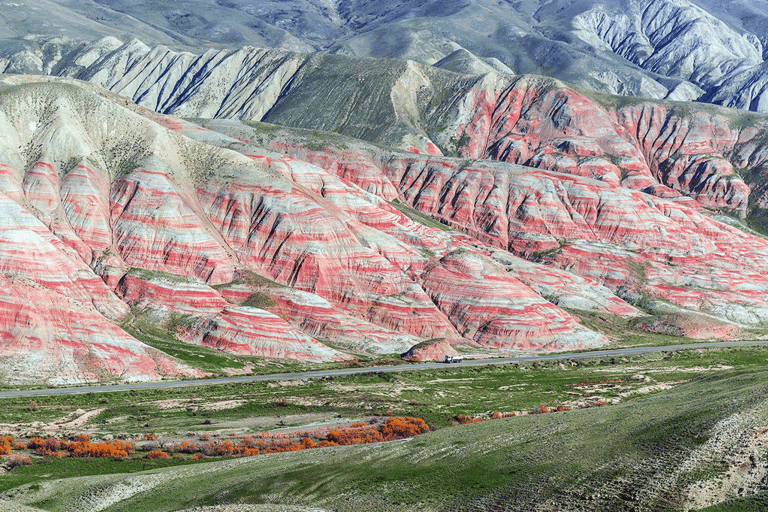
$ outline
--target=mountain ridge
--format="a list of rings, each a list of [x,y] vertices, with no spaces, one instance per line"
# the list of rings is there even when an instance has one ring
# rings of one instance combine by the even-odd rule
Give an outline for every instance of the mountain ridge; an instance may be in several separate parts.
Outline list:
[[[82,309],[91,301],[105,312],[88,329],[105,322],[117,331],[117,322],[139,313],[164,323],[172,312],[189,316],[178,336],[186,342],[244,355],[305,360],[347,360],[350,356],[311,338],[323,336],[353,351],[404,351],[421,340],[439,337],[494,351],[595,346],[607,342],[603,336],[583,328],[573,316],[557,307],[483,255],[463,248],[471,239],[415,223],[385,201],[322,168],[252,146],[243,151],[214,147],[212,141],[231,148],[238,140],[136,107],[116,96],[80,82],[55,78],[6,77],[0,95],[5,132],[17,137],[2,147],[5,235],[29,231],[50,241],[44,260],[62,262],[39,270],[7,252],[5,272],[29,283],[41,293],[63,298]],[[573,294],[596,298],[591,307],[608,308],[626,316],[638,313],[606,290],[569,277]],[[52,357],[63,338],[56,324],[40,320],[50,334],[37,349],[12,353],[19,361]],[[95,379],[86,369],[101,362],[82,358],[81,349],[75,347],[68,383]],[[4,335],[15,341],[4,350],[40,337],[34,329],[20,333],[14,316],[5,317]],[[25,366],[24,376],[58,382],[42,367]],[[468,279],[465,290],[445,289],[445,279]],[[80,276],[70,284],[58,282],[66,275]],[[30,238],[18,237],[4,251]],[[87,350],[90,338],[76,335]],[[17,305],[19,299],[5,294],[5,300]],[[15,381],[9,367],[4,367],[6,378]],[[118,378],[113,369],[100,378]]]
[[[305,52],[319,51],[357,56],[409,59],[432,65],[439,64],[457,51],[472,55],[468,62],[450,64],[465,71],[488,67],[503,72],[550,75],[567,82],[604,92],[646,97],[653,99],[698,100],[759,111],[765,109],[765,73],[763,61],[765,3],[730,2],[727,11],[718,2],[683,0],[622,0],[618,3],[600,0],[496,2],[477,0],[449,4],[440,0],[425,2],[404,1],[382,8],[381,3],[350,0],[322,3],[310,0],[245,2],[238,0],[224,4],[202,1],[178,3],[173,8],[159,2],[134,3],[115,0],[76,2],[69,0],[46,1],[44,6],[70,24],[52,21],[44,27],[28,23],[41,7],[29,0],[5,1],[8,34],[19,33],[25,36],[0,39],[0,49],[13,61],[3,67],[9,72],[30,72],[50,56],[65,55],[106,35],[126,41],[136,36],[152,47],[164,45],[176,51],[202,52],[248,45]]]

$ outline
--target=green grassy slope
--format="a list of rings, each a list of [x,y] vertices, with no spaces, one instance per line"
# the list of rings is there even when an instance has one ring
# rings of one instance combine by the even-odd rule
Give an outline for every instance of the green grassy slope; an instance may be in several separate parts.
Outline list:
[[[314,505],[343,511],[348,510],[682,510],[685,498],[684,489],[694,481],[718,477],[726,468],[719,463],[723,453],[739,454],[744,433],[768,424],[768,370],[739,371],[733,370],[714,376],[698,377],[674,390],[614,406],[505,419],[444,429],[412,439],[384,444],[313,450],[155,470],[151,472],[76,478],[60,481],[43,481],[10,492],[19,502],[53,511],[100,510],[169,511],[197,505],[224,503],[276,503]],[[121,498],[105,509],[96,505],[110,503],[115,496]]]

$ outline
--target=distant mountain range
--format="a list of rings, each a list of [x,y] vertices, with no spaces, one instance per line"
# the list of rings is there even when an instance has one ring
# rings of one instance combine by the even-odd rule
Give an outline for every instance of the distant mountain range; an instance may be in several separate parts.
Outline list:
[[[282,1],[204,0],[178,2],[112,0],[0,0],[0,51],[5,57],[1,68],[8,72],[51,72],[42,64],[82,49],[81,45],[110,35],[125,43],[135,37],[149,46],[165,45],[173,50],[201,53],[206,50],[250,46],[308,52],[321,51],[348,55],[408,59],[473,74],[490,70],[520,74],[541,74],[603,92],[659,99],[697,100],[761,112],[768,112],[768,68],[764,62],[768,20],[768,0],[721,2],[710,0],[552,0],[373,1],[307,0]]]

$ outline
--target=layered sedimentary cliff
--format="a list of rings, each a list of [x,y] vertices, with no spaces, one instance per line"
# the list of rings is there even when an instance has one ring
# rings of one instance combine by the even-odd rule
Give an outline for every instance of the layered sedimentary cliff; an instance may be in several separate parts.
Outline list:
[[[34,319],[12,314],[4,319],[4,373],[9,380],[36,379],[76,381],[115,377],[138,379],[190,373],[190,369],[123,333],[118,323],[139,313],[161,324],[172,315],[184,315],[178,335],[183,340],[238,354],[319,361],[348,359],[349,355],[312,338],[322,338],[354,352],[401,352],[423,340],[438,338],[505,351],[522,348],[553,350],[604,344],[607,340],[540,295],[582,296],[585,307],[633,317],[637,311],[594,282],[518,259],[486,234],[474,237],[415,222],[388,201],[405,195],[395,171],[400,165],[387,169],[363,154],[316,153],[314,164],[136,107],[96,88],[68,81],[12,77],[3,80],[0,98],[3,176],[3,271],[10,281],[8,303],[18,305],[24,296],[45,307]],[[67,368],[49,372],[54,366],[31,363],[56,359]]]
[[[765,125],[763,119],[727,110],[679,103],[657,103],[619,99],[575,90],[553,79],[531,76],[514,76],[491,72],[475,76],[458,74],[409,61],[377,60],[248,48],[232,51],[210,51],[202,55],[175,52],[163,47],[150,48],[136,40],[126,43],[107,38],[51,65],[57,74],[83,79],[127,97],[148,108],[163,113],[192,118],[232,118],[340,133],[369,141],[428,154],[446,154],[498,160],[590,177],[668,198],[691,197],[704,207],[721,209],[745,216],[749,205],[750,185],[762,193],[763,181],[761,173],[738,175],[742,169],[763,169],[765,157],[760,153]]]
[[[746,325],[761,325],[768,312],[763,296],[766,284],[761,270],[768,246],[766,240],[718,221],[697,201],[667,187],[667,194],[658,193],[661,184],[649,190],[625,186],[640,178],[600,179],[581,175],[584,167],[543,170],[490,160],[472,160],[389,152],[361,143],[354,143],[358,156],[353,160],[347,158],[352,148],[336,139],[321,150],[311,147],[311,132],[281,130],[274,127],[250,127],[236,122],[210,121],[206,126],[242,139],[259,139],[266,129],[273,148],[320,165],[330,160],[337,162],[334,168],[351,184],[368,187],[383,200],[394,186],[401,201],[422,213],[466,234],[468,238],[452,237],[468,254],[442,252],[441,265],[429,264],[424,275],[439,272],[451,276],[445,280],[464,283],[462,290],[482,288],[485,272],[503,270],[551,302],[577,309],[590,309],[632,316],[633,309],[618,297],[635,302],[647,297],[663,300],[685,310],[697,311]],[[755,147],[759,133],[743,130],[745,142],[730,139],[736,148]],[[372,168],[378,168],[386,180],[371,183]],[[471,263],[478,254],[486,258],[481,267]],[[471,309],[460,309],[462,319],[471,319]],[[437,302],[451,303],[442,294],[434,294]],[[687,148],[696,144],[683,141],[680,147]],[[247,148],[248,144],[241,141],[235,147]],[[527,260],[547,263],[543,267]],[[504,295],[497,289],[490,296]]]

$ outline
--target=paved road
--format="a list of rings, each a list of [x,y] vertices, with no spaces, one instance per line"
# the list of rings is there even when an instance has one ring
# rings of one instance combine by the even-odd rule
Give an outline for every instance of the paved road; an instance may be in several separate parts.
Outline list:
[[[166,381],[147,383],[43,389],[0,392],[0,398],[45,396],[78,393],[160,389],[228,384],[268,381],[301,379],[369,373],[414,371],[428,369],[443,369],[456,366],[438,362],[422,363],[375,367],[353,368],[292,373],[179,381]],[[547,355],[465,360],[460,366],[475,366],[497,364],[554,361],[612,357],[697,349],[761,346],[768,346],[768,340],[754,341],[699,343],[653,347],[644,347],[602,350],[574,353],[559,353]]]

